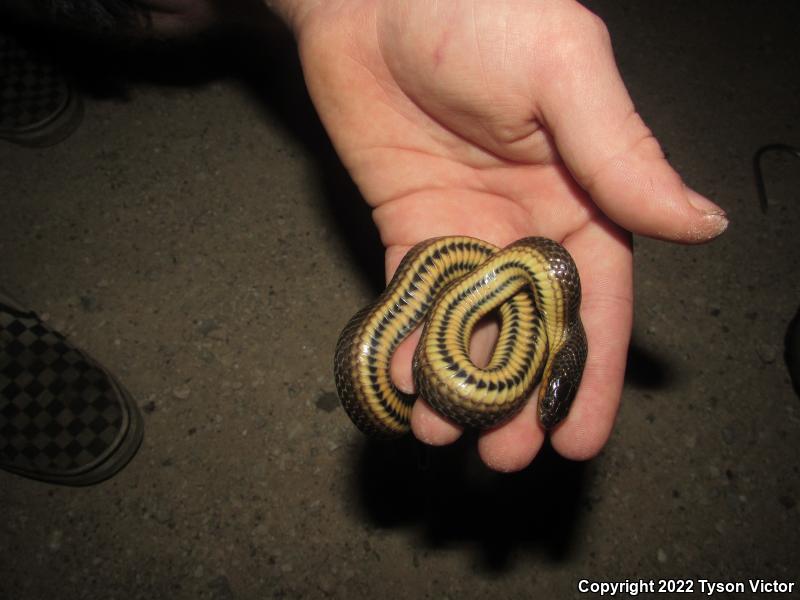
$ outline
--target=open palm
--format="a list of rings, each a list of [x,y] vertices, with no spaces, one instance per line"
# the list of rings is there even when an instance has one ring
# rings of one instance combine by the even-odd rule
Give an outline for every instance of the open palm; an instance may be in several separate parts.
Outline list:
[[[417,242],[438,235],[471,235],[502,246],[522,237],[538,234],[562,242],[574,256],[583,282],[582,314],[590,349],[582,384],[569,417],[552,433],[552,445],[567,458],[586,458],[598,453],[609,436],[619,402],[632,319],[632,262],[628,231],[684,242],[702,242],[723,231],[726,221],[719,208],[686,187],[665,160],[656,140],[636,113],[616,69],[608,37],[600,20],[571,0],[410,0],[404,1],[344,0],[316,5],[298,22],[297,33],[304,71],[312,98],[343,162],[371,207],[386,250],[387,275],[391,275],[406,251]],[[546,435],[537,423],[534,402],[510,422],[481,436],[478,449],[489,466],[502,470],[516,470],[530,463]],[[437,445],[450,442],[460,434],[458,427],[432,412],[424,402],[416,402],[411,425],[418,438]],[[393,377],[400,387],[410,392],[413,339],[400,348],[393,364]]]

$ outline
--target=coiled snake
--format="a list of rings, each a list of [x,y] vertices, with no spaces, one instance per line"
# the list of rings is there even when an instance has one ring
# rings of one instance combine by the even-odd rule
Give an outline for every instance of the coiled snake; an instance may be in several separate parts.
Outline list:
[[[409,431],[410,410],[417,396],[403,393],[391,382],[389,371],[391,357],[400,342],[423,322],[423,332],[414,356],[413,368],[416,390],[436,410],[462,425],[484,429],[500,424],[520,410],[539,381],[538,416],[544,428],[552,428],[566,416],[579,386],[587,353],[587,342],[579,314],[581,292],[577,266],[562,245],[546,238],[534,237],[522,239],[502,249],[483,241],[467,237],[440,237],[421,242],[408,252],[383,294],[372,304],[358,312],[343,329],[335,350],[334,369],[338,394],[351,420],[366,434],[395,437]],[[483,317],[497,310],[501,327],[492,357],[485,368],[478,368],[469,358],[469,340],[474,327]]]

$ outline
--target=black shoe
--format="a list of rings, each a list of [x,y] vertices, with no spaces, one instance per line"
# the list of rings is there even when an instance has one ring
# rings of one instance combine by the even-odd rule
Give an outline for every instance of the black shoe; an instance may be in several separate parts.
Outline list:
[[[0,468],[27,477],[53,483],[72,485],[93,484],[112,476],[128,463],[139,447],[143,436],[143,421],[135,402],[119,382],[95,360],[68,342],[61,334],[50,329],[35,313],[24,310],[0,291]]]
[[[57,67],[47,53],[27,46],[8,33],[0,31],[0,138],[20,145],[41,147],[54,144],[68,137],[81,123],[83,112],[83,102],[65,76]]]

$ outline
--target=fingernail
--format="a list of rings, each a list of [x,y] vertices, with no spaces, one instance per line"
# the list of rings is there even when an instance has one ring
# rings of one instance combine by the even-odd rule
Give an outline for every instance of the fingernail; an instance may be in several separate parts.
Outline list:
[[[716,237],[720,235],[728,228],[729,222],[724,212],[719,213],[709,213],[704,218],[708,223],[709,238]]]
[[[708,240],[716,237],[720,235],[727,229],[729,222],[725,211],[712,201],[688,188],[687,193],[687,197],[691,206],[704,214],[700,225],[694,227],[690,234],[691,237],[698,241]]]
[[[695,221],[687,233],[686,241],[702,242],[710,240],[720,235],[727,229],[729,222],[726,216],[723,214],[708,213],[698,221]]]
[[[718,216],[725,216],[725,211],[716,204],[707,198],[688,188],[687,193],[688,201],[694,208],[709,215]]]

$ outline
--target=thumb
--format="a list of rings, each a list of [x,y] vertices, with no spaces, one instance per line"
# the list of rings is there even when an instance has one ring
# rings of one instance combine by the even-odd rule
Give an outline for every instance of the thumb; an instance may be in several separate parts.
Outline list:
[[[615,63],[608,35],[604,28],[597,28],[593,35],[584,36],[584,41],[565,55],[548,66],[554,70],[544,76],[558,77],[558,85],[550,85],[541,90],[539,107],[542,119],[552,134],[559,152],[569,170],[602,211],[619,225],[635,233],[661,239],[690,243],[707,241],[722,233],[728,224],[724,211],[708,199],[686,186],[667,161],[656,139],[635,110]]]

